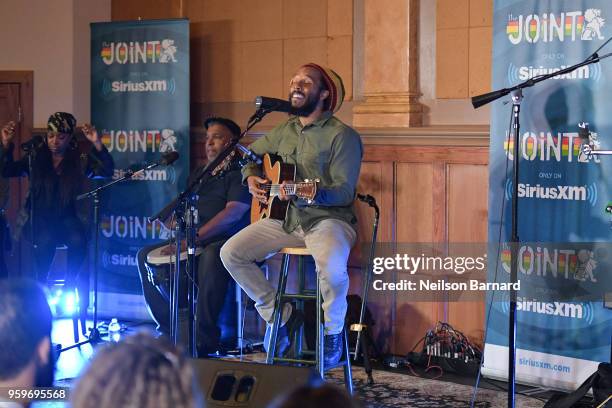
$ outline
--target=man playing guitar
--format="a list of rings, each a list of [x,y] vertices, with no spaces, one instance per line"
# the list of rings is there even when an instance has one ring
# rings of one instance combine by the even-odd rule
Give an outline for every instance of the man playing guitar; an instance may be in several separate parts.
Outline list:
[[[352,207],[361,164],[363,150],[360,135],[333,115],[342,105],[344,94],[341,78],[331,70],[312,63],[300,67],[290,82],[289,101],[298,113],[277,126],[269,133],[249,146],[255,154],[276,154],[286,163],[295,165],[296,181],[318,180],[314,197],[310,200],[286,193],[294,189],[279,188],[278,198],[289,202],[284,221],[267,217],[250,225],[228,240],[221,250],[221,258],[228,271],[256,304],[257,310],[270,327],[272,319],[276,290],[266,279],[255,262],[260,261],[284,247],[307,247],[313,256],[320,281],[325,319],[324,366],[332,365],[339,361],[341,354],[342,334],[347,306],[346,298],[349,285],[347,262],[350,250],[356,239],[356,219]],[[289,345],[289,339],[302,321],[300,313],[290,304],[284,304],[276,352],[282,355]],[[251,163],[242,169],[243,181],[247,182],[250,193],[262,203],[267,204],[269,180],[262,178],[261,169]],[[265,344],[271,331],[267,330]]]

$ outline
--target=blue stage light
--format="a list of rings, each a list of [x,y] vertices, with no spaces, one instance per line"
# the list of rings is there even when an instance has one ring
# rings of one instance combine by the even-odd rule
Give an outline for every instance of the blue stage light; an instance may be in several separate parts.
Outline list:
[[[78,302],[78,300],[75,295],[75,293],[71,291],[71,292],[66,293],[62,298],[61,306],[64,312],[64,314],[71,315],[76,311],[76,307]]]

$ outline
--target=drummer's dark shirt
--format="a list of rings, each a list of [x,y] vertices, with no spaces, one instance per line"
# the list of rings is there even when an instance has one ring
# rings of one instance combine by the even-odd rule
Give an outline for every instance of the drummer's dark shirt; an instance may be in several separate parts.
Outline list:
[[[252,198],[247,187],[242,184],[242,178],[240,170],[238,166],[233,166],[231,169],[214,177],[200,187],[198,191],[199,196],[198,207],[199,219],[198,226],[204,225],[218,213],[223,210],[228,202],[235,201],[244,203],[250,206]],[[224,238],[229,238],[250,223],[250,212],[246,211],[240,221],[235,224],[222,235],[213,238],[214,241]],[[204,168],[200,167],[191,173],[188,182],[189,185],[193,178],[197,177]]]

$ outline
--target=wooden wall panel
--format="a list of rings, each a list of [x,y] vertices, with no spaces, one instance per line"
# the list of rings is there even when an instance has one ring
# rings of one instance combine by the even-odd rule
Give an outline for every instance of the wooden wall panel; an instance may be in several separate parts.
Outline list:
[[[433,171],[433,163],[405,163],[401,162],[396,164],[397,179],[395,191],[397,207],[395,227],[397,231],[396,239],[398,243],[433,242],[433,192],[434,188]]]
[[[447,166],[448,178],[448,242],[465,243],[485,243],[487,239],[488,173],[487,166],[480,164],[451,164]],[[478,344],[482,344],[484,336],[485,305],[484,300],[478,301],[448,302],[448,313],[445,320],[454,327],[458,328],[467,336]]]
[[[372,228],[374,217],[374,213],[368,205],[360,201],[355,201],[355,213],[359,221],[357,236],[357,241],[354,246],[349,260],[349,266],[350,284],[349,293],[358,294],[362,294],[363,276],[363,266],[367,259],[369,252],[369,248],[368,244],[371,240]],[[379,162],[363,162],[360,177],[357,188],[358,193],[372,195],[377,201],[381,200],[383,185],[383,164]]]
[[[391,212],[393,222],[385,228],[395,231],[391,241],[400,244],[419,242],[486,242],[487,221],[488,169],[488,150],[483,147],[402,145],[396,146],[372,144],[366,146],[366,160],[386,164],[393,163],[395,176],[387,181],[392,186],[382,185],[391,191],[382,195],[396,204],[391,208],[380,207],[383,214]],[[410,292],[378,292],[370,290],[369,304],[377,322],[374,331],[377,344],[382,350],[396,354],[404,354],[412,350],[421,337],[439,321],[447,322],[463,332],[475,341],[481,343],[483,338],[484,302],[449,302],[444,293],[436,294],[424,301],[416,301],[410,298]],[[398,274],[392,280],[401,281],[402,275]]]
[[[470,340],[479,345],[483,346],[484,336],[485,312],[485,301],[477,301],[448,302],[446,321],[454,327],[464,333]]]
[[[427,331],[431,330],[438,320],[443,320],[441,313],[442,309],[442,302],[410,302],[409,295],[399,292],[397,296],[396,317],[393,334],[393,344],[390,351],[394,354],[404,355],[413,350],[414,347]],[[421,351],[423,345],[421,344],[413,351]]]
[[[448,176],[448,197],[446,201],[448,208],[448,242],[486,242],[487,238],[488,174],[487,166],[475,164],[451,164],[447,166]]]
[[[381,161],[363,161],[357,189],[358,193],[372,195],[380,208],[380,217],[377,238],[377,242],[391,242],[393,238],[393,224],[392,220],[393,214],[393,163]],[[362,295],[363,275],[363,267],[367,262],[369,254],[375,216],[374,209],[360,201],[355,201],[355,209],[358,220],[358,241],[351,254],[350,262],[350,293]],[[386,349],[390,349],[391,336],[394,319],[394,300],[385,292],[369,291],[370,308],[375,317],[376,323],[373,329],[373,335],[378,345]]]
[[[128,1],[120,0],[112,0],[111,5],[111,15],[112,21],[118,21],[143,19],[155,19],[178,18],[183,16],[182,5],[182,0],[132,0]]]

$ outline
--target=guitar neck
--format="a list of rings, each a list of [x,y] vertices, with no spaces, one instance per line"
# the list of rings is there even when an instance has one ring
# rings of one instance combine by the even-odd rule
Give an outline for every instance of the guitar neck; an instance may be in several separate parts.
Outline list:
[[[317,180],[313,181],[307,180],[302,182],[294,183],[287,183],[283,188],[286,195],[294,196],[305,199],[309,201],[313,200],[315,195],[317,192]],[[281,184],[269,184],[270,197],[279,196],[281,191]]]
[[[291,183],[285,184],[284,188],[287,195],[298,195],[301,186],[308,186],[312,185],[312,182],[299,182],[297,183]],[[279,196],[280,194],[281,184],[270,184],[270,196]]]

